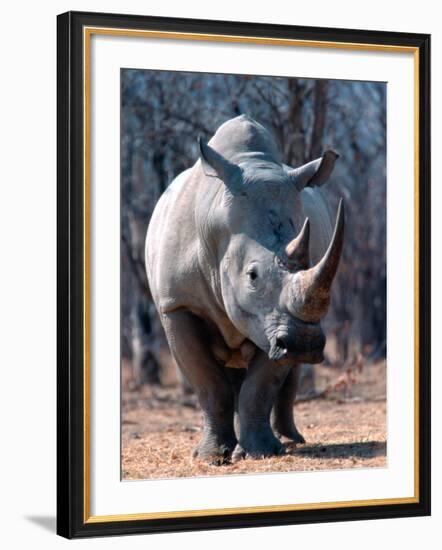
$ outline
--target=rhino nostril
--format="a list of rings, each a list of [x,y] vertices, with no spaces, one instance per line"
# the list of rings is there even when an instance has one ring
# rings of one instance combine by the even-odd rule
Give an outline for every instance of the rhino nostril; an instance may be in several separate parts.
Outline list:
[[[269,351],[269,358],[273,360],[280,360],[286,358],[288,353],[287,346],[283,338],[277,336],[273,341]]]
[[[277,337],[276,339],[275,346],[280,349],[282,354],[285,355],[286,355],[288,350],[285,342],[281,337]]]

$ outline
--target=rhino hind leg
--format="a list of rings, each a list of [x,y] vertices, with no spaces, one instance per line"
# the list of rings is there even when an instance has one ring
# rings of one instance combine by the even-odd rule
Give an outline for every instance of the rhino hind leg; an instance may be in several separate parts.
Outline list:
[[[234,452],[234,460],[243,457],[260,458],[283,454],[285,450],[284,446],[274,434],[270,422],[271,411],[281,385],[288,373],[290,367],[278,365],[271,361],[264,352],[258,351],[248,370],[239,394],[238,410],[240,422],[240,433],[239,444]]]
[[[217,465],[229,462],[237,441],[234,431],[234,393],[231,385],[224,372],[223,368],[218,363],[211,352],[205,323],[190,312],[183,310],[178,310],[164,315],[162,320],[171,351],[181,371],[192,387],[198,398],[203,414],[204,423],[202,439],[193,452],[193,456]]]
[[[232,386],[234,394],[234,428],[235,434],[238,440],[239,440],[240,435],[239,404],[239,396],[242,384],[243,383],[247,373],[247,369],[225,368],[225,372]]]
[[[301,367],[300,365],[295,365],[290,370],[280,388],[273,407],[271,421],[274,432],[280,437],[284,437],[296,443],[305,443],[305,439],[296,427],[294,419],[293,407],[299,383],[299,378]]]

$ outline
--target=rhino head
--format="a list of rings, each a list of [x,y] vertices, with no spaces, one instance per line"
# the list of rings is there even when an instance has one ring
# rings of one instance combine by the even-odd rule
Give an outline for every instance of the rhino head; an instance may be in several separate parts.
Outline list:
[[[238,331],[269,355],[270,359],[280,362],[296,362],[317,363],[322,361],[325,339],[320,322],[328,310],[332,285],[342,252],[345,220],[342,199],[339,205],[335,226],[328,248],[319,260],[312,265],[309,252],[315,248],[315,235],[311,232],[309,219],[304,219],[300,195],[304,187],[322,185],[328,178],[339,155],[329,150],[320,158],[294,170],[268,157],[265,152],[241,155],[228,159],[200,139],[200,156],[202,168],[206,176],[223,180],[222,196],[211,220],[216,242],[217,274],[220,298],[230,320]]]

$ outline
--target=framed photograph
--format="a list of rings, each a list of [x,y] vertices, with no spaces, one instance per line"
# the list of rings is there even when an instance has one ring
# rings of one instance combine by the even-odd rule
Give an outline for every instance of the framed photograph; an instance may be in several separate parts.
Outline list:
[[[58,533],[66,538],[429,515],[430,507],[430,35],[105,14],[70,12],[58,16],[58,228]]]

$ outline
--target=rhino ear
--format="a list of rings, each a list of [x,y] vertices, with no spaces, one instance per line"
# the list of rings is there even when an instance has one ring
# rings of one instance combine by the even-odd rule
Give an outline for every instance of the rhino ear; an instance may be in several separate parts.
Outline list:
[[[308,186],[312,187],[321,186],[328,180],[334,168],[335,162],[339,156],[337,153],[332,150],[327,150],[323,155],[323,156],[300,167],[288,170],[289,176],[299,191]]]
[[[222,180],[229,189],[230,191],[235,192],[239,191],[241,170],[238,166],[232,163],[210,146],[200,137],[198,139],[201,163],[205,175],[211,177],[216,177]]]

